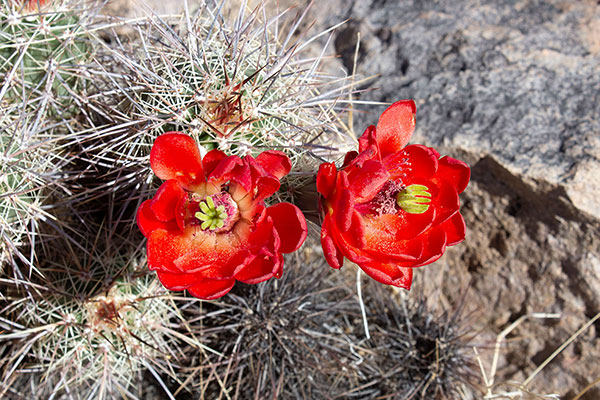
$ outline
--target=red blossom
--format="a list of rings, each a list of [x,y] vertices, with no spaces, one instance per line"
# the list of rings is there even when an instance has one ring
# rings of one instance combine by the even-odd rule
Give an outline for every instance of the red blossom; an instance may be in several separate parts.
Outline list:
[[[151,167],[157,176],[165,181],[152,199],[143,202],[137,211],[137,224],[147,240],[147,252],[149,268],[156,271],[159,279],[170,290],[186,290],[194,296],[204,299],[214,299],[225,295],[233,286],[236,280],[246,283],[258,283],[281,275],[283,266],[282,254],[296,251],[307,237],[306,219],[295,205],[283,202],[266,208],[264,200],[280,188],[279,180],[290,172],[291,164],[287,156],[279,151],[265,151],[257,157],[228,156],[219,150],[209,151],[202,160],[196,142],[189,136],[175,131],[161,135],[156,140],[150,154]]]
[[[409,289],[412,281],[412,268],[429,264],[441,257],[446,247],[460,243],[465,238],[465,223],[459,211],[459,194],[464,191],[470,178],[470,169],[464,162],[448,157],[441,157],[434,149],[420,145],[406,145],[414,130],[416,108],[413,100],[404,100],[395,103],[383,112],[376,126],[369,126],[359,140],[359,152],[348,152],[340,170],[332,163],[325,163],[320,166],[317,178],[317,190],[322,195],[321,202],[324,217],[321,234],[321,242],[327,262],[334,268],[340,268],[345,257],[359,265],[368,275],[380,282]]]

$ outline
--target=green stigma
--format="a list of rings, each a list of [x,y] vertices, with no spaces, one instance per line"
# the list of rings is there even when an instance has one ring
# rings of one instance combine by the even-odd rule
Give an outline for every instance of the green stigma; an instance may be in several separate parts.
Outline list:
[[[199,203],[200,211],[195,213],[195,217],[202,222],[201,227],[204,230],[209,230],[213,231],[223,227],[224,223],[228,216],[224,205],[220,205],[216,207],[212,197],[209,196],[203,201]]]
[[[428,191],[428,186],[414,184],[407,187],[397,194],[397,202],[398,206],[408,213],[413,214],[420,214],[424,213],[429,209],[429,205],[426,203],[431,203],[431,195]]]

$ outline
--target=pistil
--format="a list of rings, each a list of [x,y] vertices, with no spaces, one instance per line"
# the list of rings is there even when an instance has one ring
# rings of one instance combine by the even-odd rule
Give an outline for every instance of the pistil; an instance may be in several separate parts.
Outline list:
[[[238,207],[235,202],[227,192],[223,192],[210,196],[208,196],[198,203],[199,210],[193,216],[201,222],[200,227],[202,230],[206,230],[217,233],[229,231],[240,218]]]
[[[412,214],[424,214],[429,208],[429,204],[431,201],[431,195],[427,186],[415,184],[408,186],[397,194],[397,203],[400,208],[406,212]]]

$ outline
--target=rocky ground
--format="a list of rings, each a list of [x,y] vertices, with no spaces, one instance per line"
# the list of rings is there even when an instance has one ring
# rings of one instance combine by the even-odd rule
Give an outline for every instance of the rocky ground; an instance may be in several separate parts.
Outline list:
[[[484,365],[488,368],[491,352],[486,350],[499,332],[523,316],[541,312],[561,314],[558,319],[528,319],[516,327],[503,347],[496,380],[522,382],[558,347],[600,311],[600,57],[600,5],[597,1],[475,0],[332,0],[313,4],[309,16],[314,32],[347,19],[334,36],[335,52],[341,55],[330,67],[352,70],[358,32],[361,38],[356,71],[361,76],[378,75],[361,89],[378,89],[365,92],[360,99],[387,102],[412,97],[417,103],[417,130],[412,142],[434,146],[451,156],[467,160],[472,167],[472,182],[461,200],[468,229],[466,242],[448,250],[443,259],[416,274],[415,286],[450,304],[456,303],[463,289],[469,285],[468,308],[475,316],[474,329],[480,329]],[[532,380],[528,388],[541,393],[557,393],[569,399],[600,376],[600,322],[594,323]],[[383,106],[361,106],[354,120],[358,134],[369,124],[374,123]],[[161,12],[174,12],[184,4],[159,2]],[[600,388],[590,389],[581,399],[600,399]],[[111,10],[122,10],[122,3],[114,3]],[[131,13],[140,10],[125,3]]]

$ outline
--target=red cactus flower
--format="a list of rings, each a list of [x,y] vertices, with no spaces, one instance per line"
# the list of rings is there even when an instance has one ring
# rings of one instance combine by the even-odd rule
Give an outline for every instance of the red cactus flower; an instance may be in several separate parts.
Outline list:
[[[283,265],[282,253],[289,253],[297,250],[306,238],[307,230],[305,218],[297,207],[288,203],[280,203],[266,208],[264,200],[280,188],[279,180],[291,170],[291,162],[285,154],[275,151],[262,152],[257,158],[229,156],[218,150],[209,151],[202,160],[197,146],[191,137],[176,131],[158,136],[150,153],[150,165],[156,175],[165,181],[152,199],[143,202],[137,211],[137,224],[147,240],[147,252],[149,268],[156,271],[159,279],[167,289],[178,291],[186,289],[194,296],[204,299],[213,299],[223,296],[232,288],[236,280],[246,283],[256,283],[281,276]]]
[[[464,162],[448,157],[441,157],[434,149],[420,145],[406,145],[414,130],[416,108],[412,99],[394,103],[380,116],[377,126],[369,126],[359,140],[359,152],[351,152],[346,155],[342,169],[338,171],[333,163],[325,163],[320,166],[317,178],[317,190],[322,195],[321,202],[324,217],[321,234],[321,241],[327,262],[335,269],[342,267],[344,256],[357,264],[370,276],[380,282],[409,289],[412,281],[412,268],[432,263],[442,255],[446,247],[460,243],[465,238],[465,223],[459,211],[459,195],[466,187],[470,177],[470,169]]]

